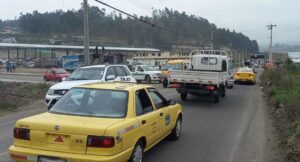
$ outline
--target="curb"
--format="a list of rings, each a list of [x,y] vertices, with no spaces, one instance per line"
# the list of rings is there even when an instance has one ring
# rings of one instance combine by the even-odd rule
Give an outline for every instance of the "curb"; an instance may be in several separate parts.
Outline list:
[[[42,76],[40,77],[44,76],[42,74],[38,74],[24,73],[12,73],[0,72],[0,75],[12,75],[25,76]]]

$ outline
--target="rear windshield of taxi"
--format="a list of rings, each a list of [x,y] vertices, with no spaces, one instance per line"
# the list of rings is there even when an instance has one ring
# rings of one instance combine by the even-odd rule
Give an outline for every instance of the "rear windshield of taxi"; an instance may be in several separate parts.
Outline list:
[[[238,69],[238,72],[253,72],[253,69],[247,68],[242,68]]]
[[[62,114],[72,115],[87,116],[96,117],[117,118],[122,118],[126,116],[128,101],[128,92],[126,91],[111,90],[101,89],[76,88],[75,88],[73,88],[68,92],[53,106],[49,112],[53,113]]]

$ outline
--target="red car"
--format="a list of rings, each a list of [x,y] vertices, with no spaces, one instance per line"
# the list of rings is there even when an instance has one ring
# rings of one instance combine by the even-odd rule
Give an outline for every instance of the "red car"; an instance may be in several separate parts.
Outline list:
[[[66,70],[59,68],[52,68],[48,70],[44,73],[43,77],[45,81],[60,81],[58,82],[62,81],[62,79],[70,76],[70,75]]]

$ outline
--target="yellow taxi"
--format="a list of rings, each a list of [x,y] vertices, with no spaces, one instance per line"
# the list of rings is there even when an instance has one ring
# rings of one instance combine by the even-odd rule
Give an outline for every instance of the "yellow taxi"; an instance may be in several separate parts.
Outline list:
[[[13,145],[9,148],[9,152],[12,159],[16,161],[60,162],[122,162],[126,161],[135,162],[141,162],[143,159],[143,154],[164,138],[168,137],[173,140],[178,140],[181,134],[182,112],[182,107],[174,101],[165,99],[155,88],[146,85],[142,85],[119,83],[94,83],[80,86],[73,88],[62,97],[48,112],[22,119],[17,121],[13,133]]]
[[[246,82],[254,84],[256,83],[256,74],[252,68],[244,67],[242,68],[238,68],[235,74],[234,80],[236,81],[234,81],[237,85],[237,83]]]

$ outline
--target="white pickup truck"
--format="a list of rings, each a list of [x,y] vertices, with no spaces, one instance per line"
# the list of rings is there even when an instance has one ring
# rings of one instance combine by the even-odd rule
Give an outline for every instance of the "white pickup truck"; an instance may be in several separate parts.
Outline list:
[[[159,71],[153,67],[145,65],[137,65],[134,69],[132,73],[132,75],[136,80],[137,82],[146,81],[146,83],[150,84],[152,81],[156,81],[161,82],[161,71]]]
[[[181,96],[181,98],[184,102],[187,98],[188,94],[200,96],[208,96],[212,98],[215,103],[219,102],[220,97],[225,97],[226,93],[226,89],[228,82],[230,79],[230,65],[228,64],[232,63],[229,58],[227,53],[223,51],[209,50],[195,50],[190,53],[190,64],[188,70],[173,70],[169,71],[169,81],[176,85],[177,91]]]

